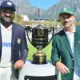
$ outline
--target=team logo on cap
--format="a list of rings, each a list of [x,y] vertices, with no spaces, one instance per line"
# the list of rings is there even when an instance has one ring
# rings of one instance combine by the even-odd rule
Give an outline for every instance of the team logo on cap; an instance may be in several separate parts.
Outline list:
[[[7,2],[7,5],[11,6],[13,4],[11,2]]]
[[[64,12],[65,11],[68,9],[64,8]]]

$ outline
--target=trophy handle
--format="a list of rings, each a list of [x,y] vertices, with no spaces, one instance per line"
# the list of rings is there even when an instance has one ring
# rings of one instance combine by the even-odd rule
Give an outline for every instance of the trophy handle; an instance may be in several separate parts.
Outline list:
[[[50,40],[47,44],[46,46],[50,43],[53,37],[54,33],[54,27],[50,28],[52,29],[52,36]],[[51,33],[51,30],[50,31]],[[44,47],[43,46],[43,48],[44,48]]]
[[[32,44],[32,43],[29,37],[28,32],[27,30],[27,36],[30,43]],[[33,46],[34,46],[34,45],[33,44]]]
[[[28,32],[28,31],[32,32],[32,28],[29,26],[28,25],[25,29],[26,33],[27,33],[27,37],[30,43],[32,44],[32,43],[29,37]],[[34,44],[33,46],[35,47]]]

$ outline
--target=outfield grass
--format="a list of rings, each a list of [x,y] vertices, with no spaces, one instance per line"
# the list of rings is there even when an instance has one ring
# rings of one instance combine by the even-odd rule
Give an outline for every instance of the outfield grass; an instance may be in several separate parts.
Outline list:
[[[29,50],[27,60],[32,60],[32,57],[33,55],[37,50],[34,46],[33,47],[29,41],[28,42],[28,46]],[[49,60],[50,60],[51,52],[51,47],[52,49],[51,44],[50,42],[49,45],[48,45],[42,50],[46,55],[46,59]]]

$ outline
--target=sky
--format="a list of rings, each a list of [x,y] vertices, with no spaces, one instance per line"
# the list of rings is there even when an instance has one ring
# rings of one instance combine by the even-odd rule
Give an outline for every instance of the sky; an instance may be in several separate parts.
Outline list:
[[[31,4],[32,5],[45,10],[49,8],[61,0],[29,0],[29,1]]]

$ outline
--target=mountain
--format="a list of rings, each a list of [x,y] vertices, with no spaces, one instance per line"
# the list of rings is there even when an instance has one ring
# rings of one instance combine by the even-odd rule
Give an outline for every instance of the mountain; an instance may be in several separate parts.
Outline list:
[[[29,1],[30,0],[11,0],[13,2],[17,5],[20,4],[27,4],[25,5],[30,4]],[[7,1],[5,0],[0,0],[0,5],[2,1]],[[8,0],[6,0],[8,1],[10,0]]]
[[[17,6],[17,13],[24,15],[28,15],[30,19],[36,19],[41,16],[42,16],[42,15],[45,11],[34,6],[28,5],[30,4],[26,5],[21,5],[23,4]]]
[[[75,14],[77,18],[77,20],[80,20],[80,0],[73,0],[75,1],[71,0],[61,0],[57,3],[48,9],[46,10],[41,9],[36,7],[37,6],[32,6],[29,1],[30,0],[10,0],[13,1],[16,5],[17,6],[16,9],[17,9],[16,13],[23,15],[27,15],[30,19],[36,19],[40,18],[41,19],[45,19],[49,18],[55,20],[57,20],[59,12],[61,11],[61,9],[65,7],[74,9],[75,10]],[[2,1],[4,0],[0,0],[0,4]]]
[[[75,10],[75,14],[77,18],[77,20],[80,20],[80,0],[73,0],[75,1],[71,0],[61,0],[57,3],[48,9],[47,10],[43,10],[31,5],[29,2],[29,0],[13,0],[11,1],[15,1],[17,5],[17,13],[24,15],[28,15],[30,19],[35,19],[40,18],[45,19],[50,18],[54,20],[57,20],[59,12],[61,11],[61,9],[65,7],[74,9]]]
[[[17,13],[21,15],[26,15],[31,19],[37,19],[42,16],[45,12],[45,11],[36,7],[31,5],[29,1],[30,0],[10,0],[16,4],[16,10],[17,8],[16,13]],[[4,0],[0,0],[0,5],[2,1],[6,1]]]
[[[58,15],[62,8],[66,7],[69,8],[73,8],[71,9],[75,10],[75,14],[77,18],[77,20],[80,20],[80,0],[73,0],[75,1],[71,0],[60,0],[59,2],[51,7],[47,10],[46,11],[47,18],[50,18],[56,20],[58,17]]]

